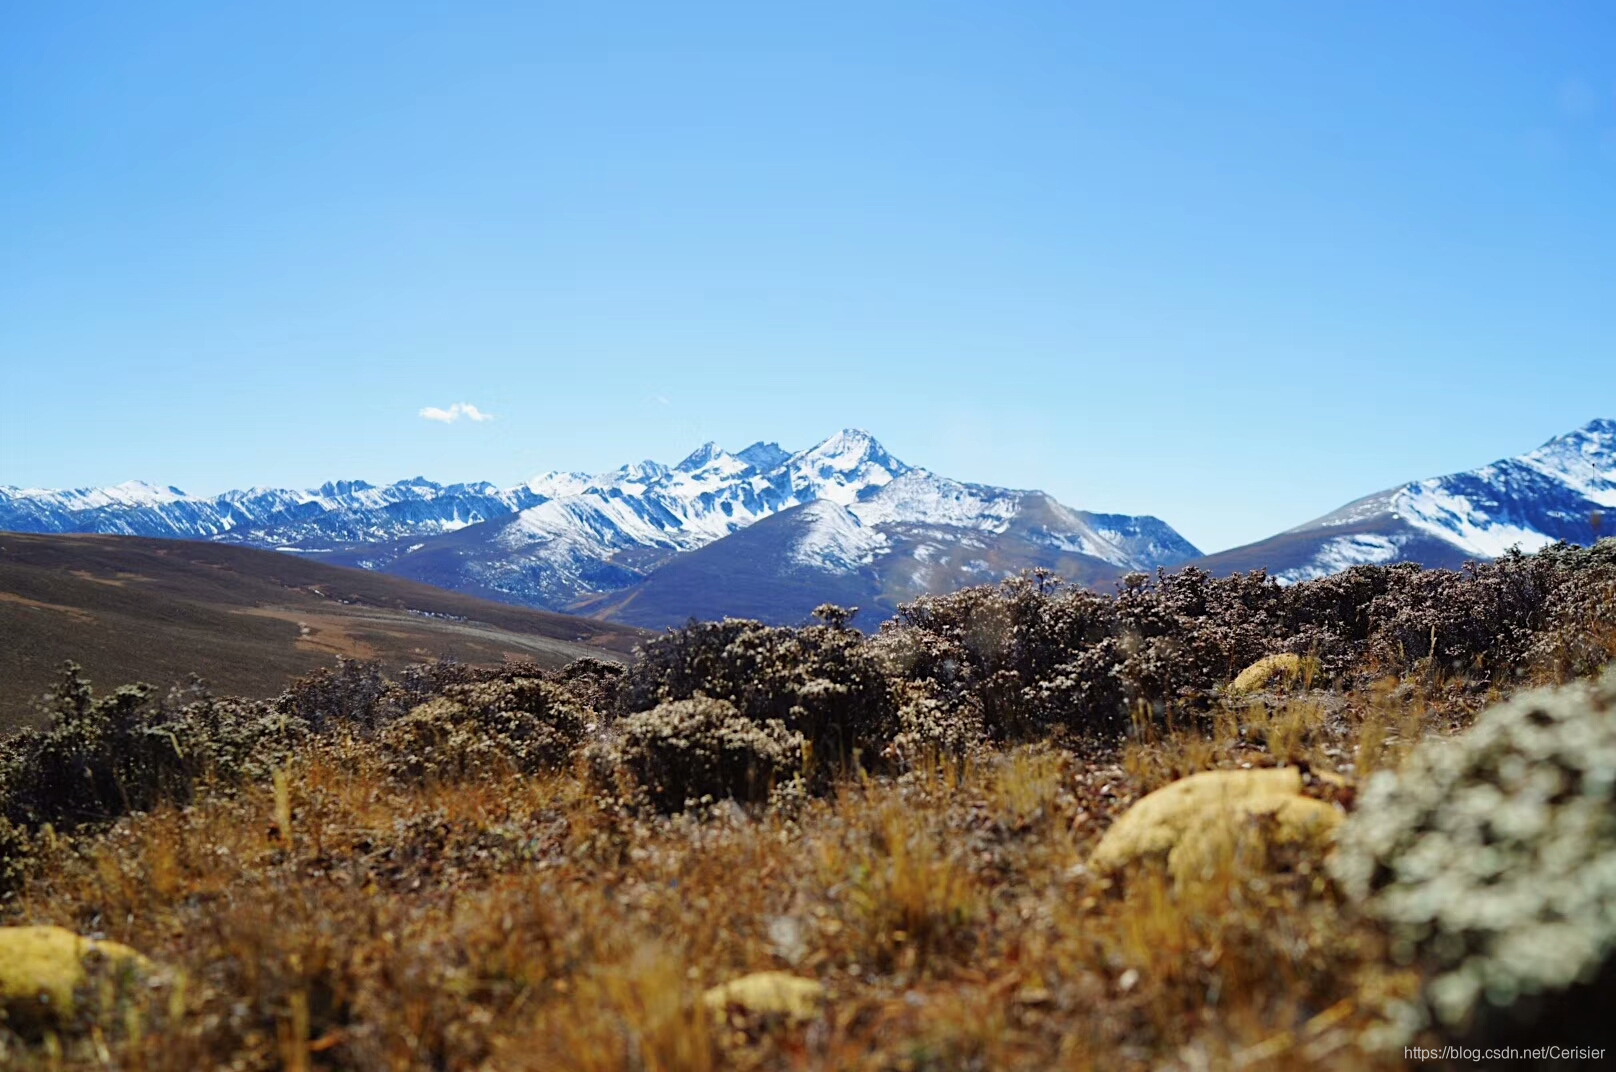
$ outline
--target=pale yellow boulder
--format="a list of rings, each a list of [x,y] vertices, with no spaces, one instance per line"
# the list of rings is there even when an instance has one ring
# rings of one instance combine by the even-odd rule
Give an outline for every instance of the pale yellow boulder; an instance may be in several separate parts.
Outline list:
[[[702,1003],[716,1015],[723,1016],[731,1007],[737,1007],[749,1014],[763,1016],[780,1016],[793,1021],[809,1020],[816,1016],[825,997],[824,987],[816,981],[779,971],[764,971],[746,975],[711,988],[703,994]]]
[[[1097,870],[1109,872],[1143,860],[1164,860],[1175,880],[1182,882],[1199,877],[1225,857],[1245,849],[1259,849],[1265,858],[1272,849],[1289,848],[1322,855],[1329,847],[1342,815],[1333,805],[1303,795],[1300,770],[1288,768],[1202,772],[1172,783],[1140,799],[1113,823],[1093,852],[1092,863]]]
[[[1218,818],[1183,838],[1168,857],[1168,868],[1177,884],[1211,878],[1223,862],[1238,860],[1241,868],[1270,868],[1283,851],[1322,859],[1332,846],[1336,829],[1343,818],[1341,811],[1329,803],[1305,796],[1256,798],[1239,802]]]
[[[1269,687],[1277,682],[1291,688],[1300,681],[1309,680],[1319,672],[1321,666],[1316,658],[1290,653],[1283,653],[1264,657],[1242,671],[1224,690],[1227,695],[1248,695]]]
[[[0,1009],[9,1025],[26,1030],[36,1027],[63,1028],[78,1020],[111,1011],[154,968],[150,961],[129,947],[116,942],[85,938],[63,928],[46,926],[0,927]]]

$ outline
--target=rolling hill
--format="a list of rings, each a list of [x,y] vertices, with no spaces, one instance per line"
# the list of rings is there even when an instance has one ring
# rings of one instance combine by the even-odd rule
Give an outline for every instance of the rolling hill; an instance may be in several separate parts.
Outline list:
[[[553,667],[586,655],[623,661],[643,634],[631,628],[478,599],[381,574],[332,566],[289,555],[224,544],[116,536],[0,533],[0,729],[28,720],[31,702],[51,684],[63,660],[77,660],[101,688],[141,679],[165,688],[198,672],[220,692],[263,696],[277,691],[291,678],[330,663],[338,655],[376,659],[390,667],[439,657],[480,664],[521,657]]]

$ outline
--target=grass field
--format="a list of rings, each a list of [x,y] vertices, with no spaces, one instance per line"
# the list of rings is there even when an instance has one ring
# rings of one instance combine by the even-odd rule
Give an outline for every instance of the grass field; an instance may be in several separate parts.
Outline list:
[[[392,668],[443,657],[480,664],[521,657],[554,667],[587,654],[622,659],[641,635],[630,628],[475,599],[397,578],[310,562],[285,554],[206,543],[109,536],[71,536],[0,533],[0,691],[0,731],[30,720],[30,707],[69,658],[83,663],[91,679],[107,685],[140,679],[164,688],[199,673],[221,692],[251,696],[274,694],[292,678],[329,664],[336,655],[372,659]]]

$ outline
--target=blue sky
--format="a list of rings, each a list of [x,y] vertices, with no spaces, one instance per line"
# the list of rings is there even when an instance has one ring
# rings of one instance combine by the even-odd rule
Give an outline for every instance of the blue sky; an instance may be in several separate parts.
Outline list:
[[[1401,480],[1482,464],[1616,409],[1616,8],[1604,3],[1080,4],[35,4],[9,11],[0,50],[0,484],[78,486],[140,478],[203,493],[252,484],[308,486],[336,477],[518,480],[547,468],[598,470],[643,457],[675,460],[703,440],[804,446],[843,426],[867,427],[901,458],[958,478],[1047,490],[1074,507],[1158,514],[1207,551],[1254,540]],[[419,411],[458,402],[495,420],[426,421]]]

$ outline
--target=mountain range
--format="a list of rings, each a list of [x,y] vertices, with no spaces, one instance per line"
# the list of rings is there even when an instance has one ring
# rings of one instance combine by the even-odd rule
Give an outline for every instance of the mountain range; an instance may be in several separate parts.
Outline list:
[[[1616,421],[1597,420],[1527,453],[1462,473],[1412,482],[1362,499],[1258,543],[1206,556],[1156,517],[1093,513],[1069,508],[1042,492],[959,482],[902,462],[866,432],[848,428],[798,453],[761,441],[733,454],[709,442],[673,466],[645,460],[602,474],[549,471],[513,488],[484,483],[441,485],[420,477],[383,486],[341,480],[307,492],[259,487],[205,498],[142,483],[69,491],[0,487],[0,529],[29,532],[117,534],[192,539],[268,548],[390,574],[488,598],[651,627],[728,614],[797,623],[824,601],[864,607],[867,625],[908,599],[1043,567],[1080,584],[1106,586],[1127,572],[1194,564],[1220,574],[1263,567],[1286,583],[1320,576],[1358,564],[1410,560],[1436,567],[1495,557],[1514,545],[1530,551],[1556,540],[1591,543],[1616,501]]]
[[[273,549],[388,573],[484,597],[649,626],[672,625],[689,617],[744,613],[773,621],[800,621],[825,600],[856,604],[876,617],[906,599],[1043,567],[1082,583],[1105,583],[1129,571],[1176,565],[1199,556],[1197,549],[1157,518],[1093,513],[1066,508],[1045,493],[957,482],[898,460],[868,433],[850,428],[795,454],[766,442],[732,453],[708,442],[674,466],[644,460],[601,475],[550,471],[512,489],[484,483],[443,486],[420,478],[383,486],[344,480],[310,491],[256,488],[206,498],[141,483],[71,491],[0,488],[0,529],[33,532],[82,532],[199,539]]]

